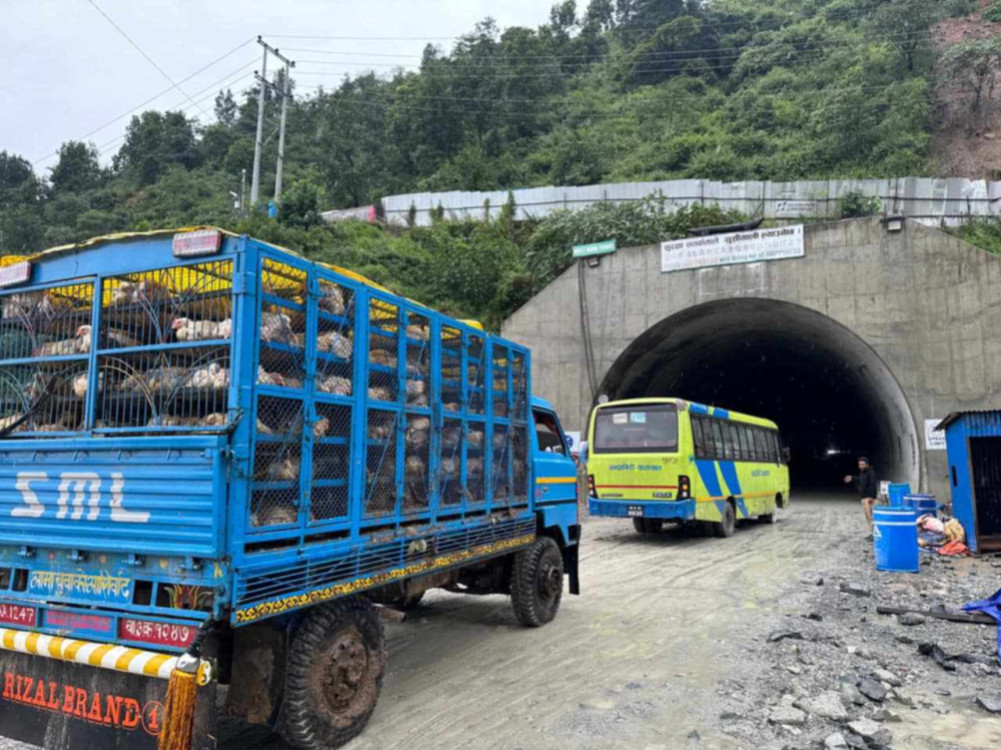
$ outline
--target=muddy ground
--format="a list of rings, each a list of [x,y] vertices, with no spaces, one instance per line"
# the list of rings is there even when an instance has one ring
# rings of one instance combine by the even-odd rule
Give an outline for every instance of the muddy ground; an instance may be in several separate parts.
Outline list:
[[[940,749],[1001,747],[1001,714],[990,714],[976,698],[1001,699],[1001,673],[994,658],[995,628],[930,620],[911,627],[874,611],[878,602],[928,608],[988,596],[1001,586],[1001,558],[929,563],[916,575],[875,573],[859,506],[847,501],[798,500],[774,525],[749,524],[728,540],[688,537],[674,530],[640,536],[628,522],[588,519],[581,562],[583,596],[566,598],[556,622],[531,631],[517,626],[506,596],[476,598],[433,592],[406,622],[387,626],[390,660],[382,697],[369,726],[351,750],[379,750],[448,747],[481,748],[810,748],[851,746]],[[252,729],[229,739],[226,750],[271,750],[281,745],[267,734]],[[948,671],[917,650],[924,643],[936,643],[947,655],[969,654],[973,662],[952,662]],[[872,736],[866,741],[851,731],[848,724],[861,718],[879,719],[870,725],[854,725]]]

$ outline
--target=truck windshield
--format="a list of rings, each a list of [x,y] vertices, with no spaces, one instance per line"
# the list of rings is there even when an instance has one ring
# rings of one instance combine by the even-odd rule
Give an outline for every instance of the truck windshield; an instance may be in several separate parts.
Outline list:
[[[676,405],[670,404],[651,404],[625,407],[602,408],[597,411],[595,421],[593,453],[651,453],[676,451],[678,443],[678,421]]]

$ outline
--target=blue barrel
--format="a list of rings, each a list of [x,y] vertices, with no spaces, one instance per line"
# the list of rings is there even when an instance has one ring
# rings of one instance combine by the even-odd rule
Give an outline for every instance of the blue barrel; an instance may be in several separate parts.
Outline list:
[[[910,485],[907,483],[891,483],[888,488],[889,506],[898,507],[903,506],[903,502],[904,496],[911,493]]]
[[[897,572],[920,572],[920,557],[918,543],[918,534],[916,524],[917,512],[912,509],[885,507],[875,507],[873,511],[874,521],[874,546],[876,566],[877,570]]]
[[[918,516],[929,514],[936,516],[940,507],[935,496],[928,494],[915,494],[906,494],[903,499],[903,507],[909,509],[916,511]]]

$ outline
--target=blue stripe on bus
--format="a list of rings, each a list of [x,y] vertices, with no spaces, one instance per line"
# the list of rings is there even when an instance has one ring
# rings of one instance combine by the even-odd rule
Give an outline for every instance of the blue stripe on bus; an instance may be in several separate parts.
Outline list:
[[[713,415],[714,416],[724,419],[729,419],[731,413],[727,409],[717,408],[714,408]]]
[[[738,517],[748,517],[747,507],[742,496],[742,491],[736,465],[733,461],[720,461],[719,463],[722,476],[729,489],[729,494],[735,497]]]
[[[712,460],[701,459],[695,461],[701,479],[710,497],[718,497],[723,494],[720,485],[716,470],[716,462]]]
[[[690,411],[699,414],[708,414],[708,407],[702,404],[692,403],[690,406]]]

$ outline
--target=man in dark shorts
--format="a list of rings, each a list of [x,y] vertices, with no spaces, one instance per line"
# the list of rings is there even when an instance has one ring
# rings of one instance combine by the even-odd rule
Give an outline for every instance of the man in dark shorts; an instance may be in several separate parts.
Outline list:
[[[877,501],[879,490],[877,477],[867,457],[859,457],[858,462],[859,475],[846,475],[843,481],[847,484],[854,482],[861,500],[869,527],[871,539],[873,524],[873,507]]]

